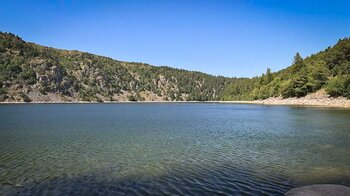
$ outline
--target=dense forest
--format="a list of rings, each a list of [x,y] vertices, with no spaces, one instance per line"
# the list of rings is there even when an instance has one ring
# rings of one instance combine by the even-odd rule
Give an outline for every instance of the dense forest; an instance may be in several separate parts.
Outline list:
[[[334,46],[304,59],[297,53],[291,66],[278,72],[273,72],[269,69],[259,77],[249,78],[230,78],[219,76],[214,76],[198,72],[178,69],[163,66],[159,67],[141,63],[117,61],[109,58],[78,51],[61,50],[42,46],[24,41],[19,37],[13,34],[0,32],[0,101],[22,101],[26,102],[35,101],[52,101],[56,102],[67,101],[146,101],[193,101],[230,100],[247,100],[264,99],[270,97],[301,97],[318,90],[324,88],[330,96],[342,96],[350,98],[350,42],[349,38],[341,40]]]
[[[224,91],[223,100],[248,100],[265,99],[271,97],[277,97],[282,96],[283,98],[294,97],[302,97],[310,93],[312,93],[322,88],[324,88],[329,95],[335,97],[341,96],[350,98],[350,39],[346,38],[338,41],[336,45],[328,48],[324,51],[314,54],[306,58],[304,60],[298,52],[295,56],[292,65],[287,68],[274,73],[268,68],[266,72],[259,77],[255,77],[250,79],[240,80],[236,82],[230,83]]]

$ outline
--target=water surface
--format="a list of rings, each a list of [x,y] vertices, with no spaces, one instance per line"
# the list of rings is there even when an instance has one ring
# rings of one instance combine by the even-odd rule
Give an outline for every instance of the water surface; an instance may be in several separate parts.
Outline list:
[[[350,185],[350,110],[278,106],[270,106],[235,104],[180,104],[50,104],[0,105],[0,195],[33,194],[37,195],[46,194],[82,195],[91,194],[171,195],[175,194],[208,195],[230,195],[234,194],[249,195],[281,195],[293,187],[316,183],[334,183]]]

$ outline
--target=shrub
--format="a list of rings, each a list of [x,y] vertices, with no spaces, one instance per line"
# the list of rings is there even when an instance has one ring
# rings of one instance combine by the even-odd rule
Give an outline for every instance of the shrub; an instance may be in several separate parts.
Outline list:
[[[22,92],[18,95],[23,99],[24,102],[31,102],[32,101],[27,95]]]
[[[34,70],[30,68],[28,69],[26,69],[22,71],[20,75],[21,75],[22,79],[24,79],[25,80],[27,84],[35,84],[36,80],[36,74]]]
[[[350,98],[350,76],[348,75],[346,76],[335,77],[330,80],[329,81],[326,86],[326,92],[331,96],[335,97],[342,96]]]
[[[128,95],[128,100],[131,101],[137,101],[136,97],[132,95],[130,95],[129,97]]]
[[[3,53],[7,51],[5,47],[4,49],[4,47],[0,45],[0,53]]]

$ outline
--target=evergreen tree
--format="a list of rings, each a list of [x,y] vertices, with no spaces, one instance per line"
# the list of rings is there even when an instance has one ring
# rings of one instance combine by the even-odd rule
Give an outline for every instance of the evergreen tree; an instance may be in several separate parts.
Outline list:
[[[293,69],[294,67],[293,71],[296,72],[298,71],[304,66],[303,59],[299,53],[298,51],[294,57],[293,65]]]
[[[272,81],[273,77],[272,72],[271,74],[271,69],[269,68],[267,68],[266,75],[266,84],[270,83]]]

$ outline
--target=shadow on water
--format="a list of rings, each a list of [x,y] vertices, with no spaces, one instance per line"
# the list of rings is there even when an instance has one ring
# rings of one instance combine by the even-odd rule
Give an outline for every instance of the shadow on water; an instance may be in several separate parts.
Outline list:
[[[8,111],[2,110],[1,126],[3,140],[0,152],[4,155],[0,163],[0,195],[282,195],[292,188],[315,183],[334,183],[350,186],[350,179],[348,165],[348,112],[313,112],[309,109],[291,109],[287,107],[274,107],[270,110],[263,107],[250,106],[244,107],[240,106],[204,105],[183,105],[176,107],[165,105],[158,105],[151,107],[141,107],[121,105],[106,108],[66,107],[51,106],[54,112],[43,112],[49,109],[42,106],[26,108],[26,112],[12,108]]]
[[[48,194],[59,195],[152,195],[243,195],[281,195],[290,189],[296,186],[296,184],[282,177],[269,175],[270,176],[259,175],[251,170],[234,168],[229,165],[223,165],[221,169],[217,168],[212,169],[208,168],[199,168],[195,171],[191,171],[181,172],[180,168],[176,169],[172,172],[156,177],[145,176],[139,177],[130,177],[118,179],[108,178],[99,173],[91,175],[85,175],[70,177],[64,176],[38,182],[28,183],[20,185],[2,184],[0,194],[3,195],[44,195]]]
[[[216,168],[209,168],[199,167],[195,171],[184,168],[176,168],[166,174],[158,176],[138,176],[119,178],[109,178],[105,176],[106,172],[96,172],[93,174],[88,174],[77,176],[66,176],[56,177],[39,182],[25,183],[20,185],[4,184],[0,185],[0,194],[3,195],[282,195],[292,188],[308,184],[294,181],[282,176],[271,174],[262,174],[242,167],[238,168],[226,163]],[[330,179],[327,183],[350,185],[350,178],[344,179]]]

